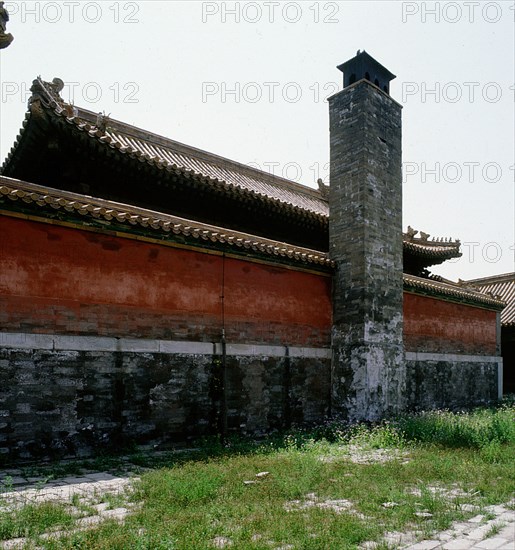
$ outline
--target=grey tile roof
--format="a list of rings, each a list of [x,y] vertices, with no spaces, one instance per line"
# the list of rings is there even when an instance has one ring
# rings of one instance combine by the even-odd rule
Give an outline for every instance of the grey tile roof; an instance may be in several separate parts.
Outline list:
[[[122,153],[163,170],[173,171],[214,184],[226,187],[229,192],[234,191],[261,197],[308,214],[328,219],[328,205],[318,189],[314,189],[222,157],[152,133],[110,118],[99,118],[97,113],[68,104],[61,97],[55,83],[44,82],[39,76],[33,83],[28,118],[30,118],[30,108],[35,107],[39,100],[51,115],[65,121],[86,134],[100,146],[115,149]],[[7,168],[15,153],[23,132],[23,128],[0,172],[9,175]]]
[[[507,304],[505,309],[501,313],[501,324],[505,326],[515,326],[515,272],[495,276],[465,281],[461,281],[461,284],[475,288],[482,293],[500,297]]]

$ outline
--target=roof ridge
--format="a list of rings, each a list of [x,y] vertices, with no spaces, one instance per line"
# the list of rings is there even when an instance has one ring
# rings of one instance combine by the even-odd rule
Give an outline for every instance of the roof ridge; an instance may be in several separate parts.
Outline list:
[[[460,239],[454,239],[451,237],[437,237],[433,236],[430,240],[431,235],[421,230],[417,230],[408,225],[406,232],[403,232],[403,236],[407,241],[417,245],[431,247],[431,246],[446,247],[455,247],[460,245],[461,243]]]
[[[471,284],[479,286],[485,284],[496,284],[506,282],[511,282],[515,281],[515,272],[509,272],[501,274],[462,281],[463,284]]]

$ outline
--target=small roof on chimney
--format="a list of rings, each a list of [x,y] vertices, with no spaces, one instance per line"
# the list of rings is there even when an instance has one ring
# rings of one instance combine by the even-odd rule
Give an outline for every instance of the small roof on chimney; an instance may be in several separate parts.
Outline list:
[[[365,51],[358,50],[356,56],[337,67],[341,71],[344,73],[344,88],[360,80],[365,79],[373,83],[387,93],[389,93],[389,82],[397,77],[377,61]]]

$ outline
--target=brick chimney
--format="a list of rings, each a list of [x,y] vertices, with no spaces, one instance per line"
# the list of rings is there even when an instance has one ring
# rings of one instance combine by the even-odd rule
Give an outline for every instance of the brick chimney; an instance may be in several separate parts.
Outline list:
[[[338,67],[344,74],[344,89],[329,99],[330,123],[330,177],[329,200],[330,211],[329,232],[330,255],[337,265],[333,285],[332,371],[332,412],[351,421],[376,420],[402,409],[404,405],[405,373],[403,344],[402,313],[403,296],[401,134],[401,106],[389,96],[389,83],[395,76],[365,52],[358,52],[356,56]]]

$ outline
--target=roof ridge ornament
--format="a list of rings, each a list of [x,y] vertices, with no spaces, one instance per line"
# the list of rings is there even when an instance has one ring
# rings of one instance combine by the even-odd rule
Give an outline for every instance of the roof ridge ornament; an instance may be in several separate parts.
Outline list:
[[[39,99],[43,101],[45,105],[52,105],[52,101],[62,110],[66,110],[65,107],[67,104],[60,95],[60,92],[64,89],[65,85],[64,81],[56,76],[51,82],[44,81],[40,75],[33,82],[30,90],[33,94],[29,100],[29,106],[36,100]]]
[[[325,184],[324,183],[322,179],[323,178],[318,178],[317,182],[319,191],[321,195],[324,199],[328,199],[329,195],[329,186]]]
[[[6,32],[6,25],[9,20],[9,15],[7,11],[4,7],[4,2],[0,0],[0,49],[6,48],[13,42],[14,38],[12,34]]]
[[[418,234],[418,230],[415,229],[408,225],[406,236],[411,240]]]
[[[55,93],[60,96],[60,92],[64,89],[65,84],[63,80],[57,77],[54,77],[51,83],[48,83],[48,85],[53,91]]]
[[[105,111],[103,112],[99,112],[96,119],[96,129],[102,133],[104,135],[107,129],[107,126],[110,120],[110,113],[106,116]]]
[[[407,232],[403,235],[410,241],[424,242],[424,243],[428,241],[431,235],[421,230],[420,231],[415,229],[408,225]],[[416,236],[418,233],[420,237],[416,238]],[[435,238],[433,237],[432,241],[435,241]]]

